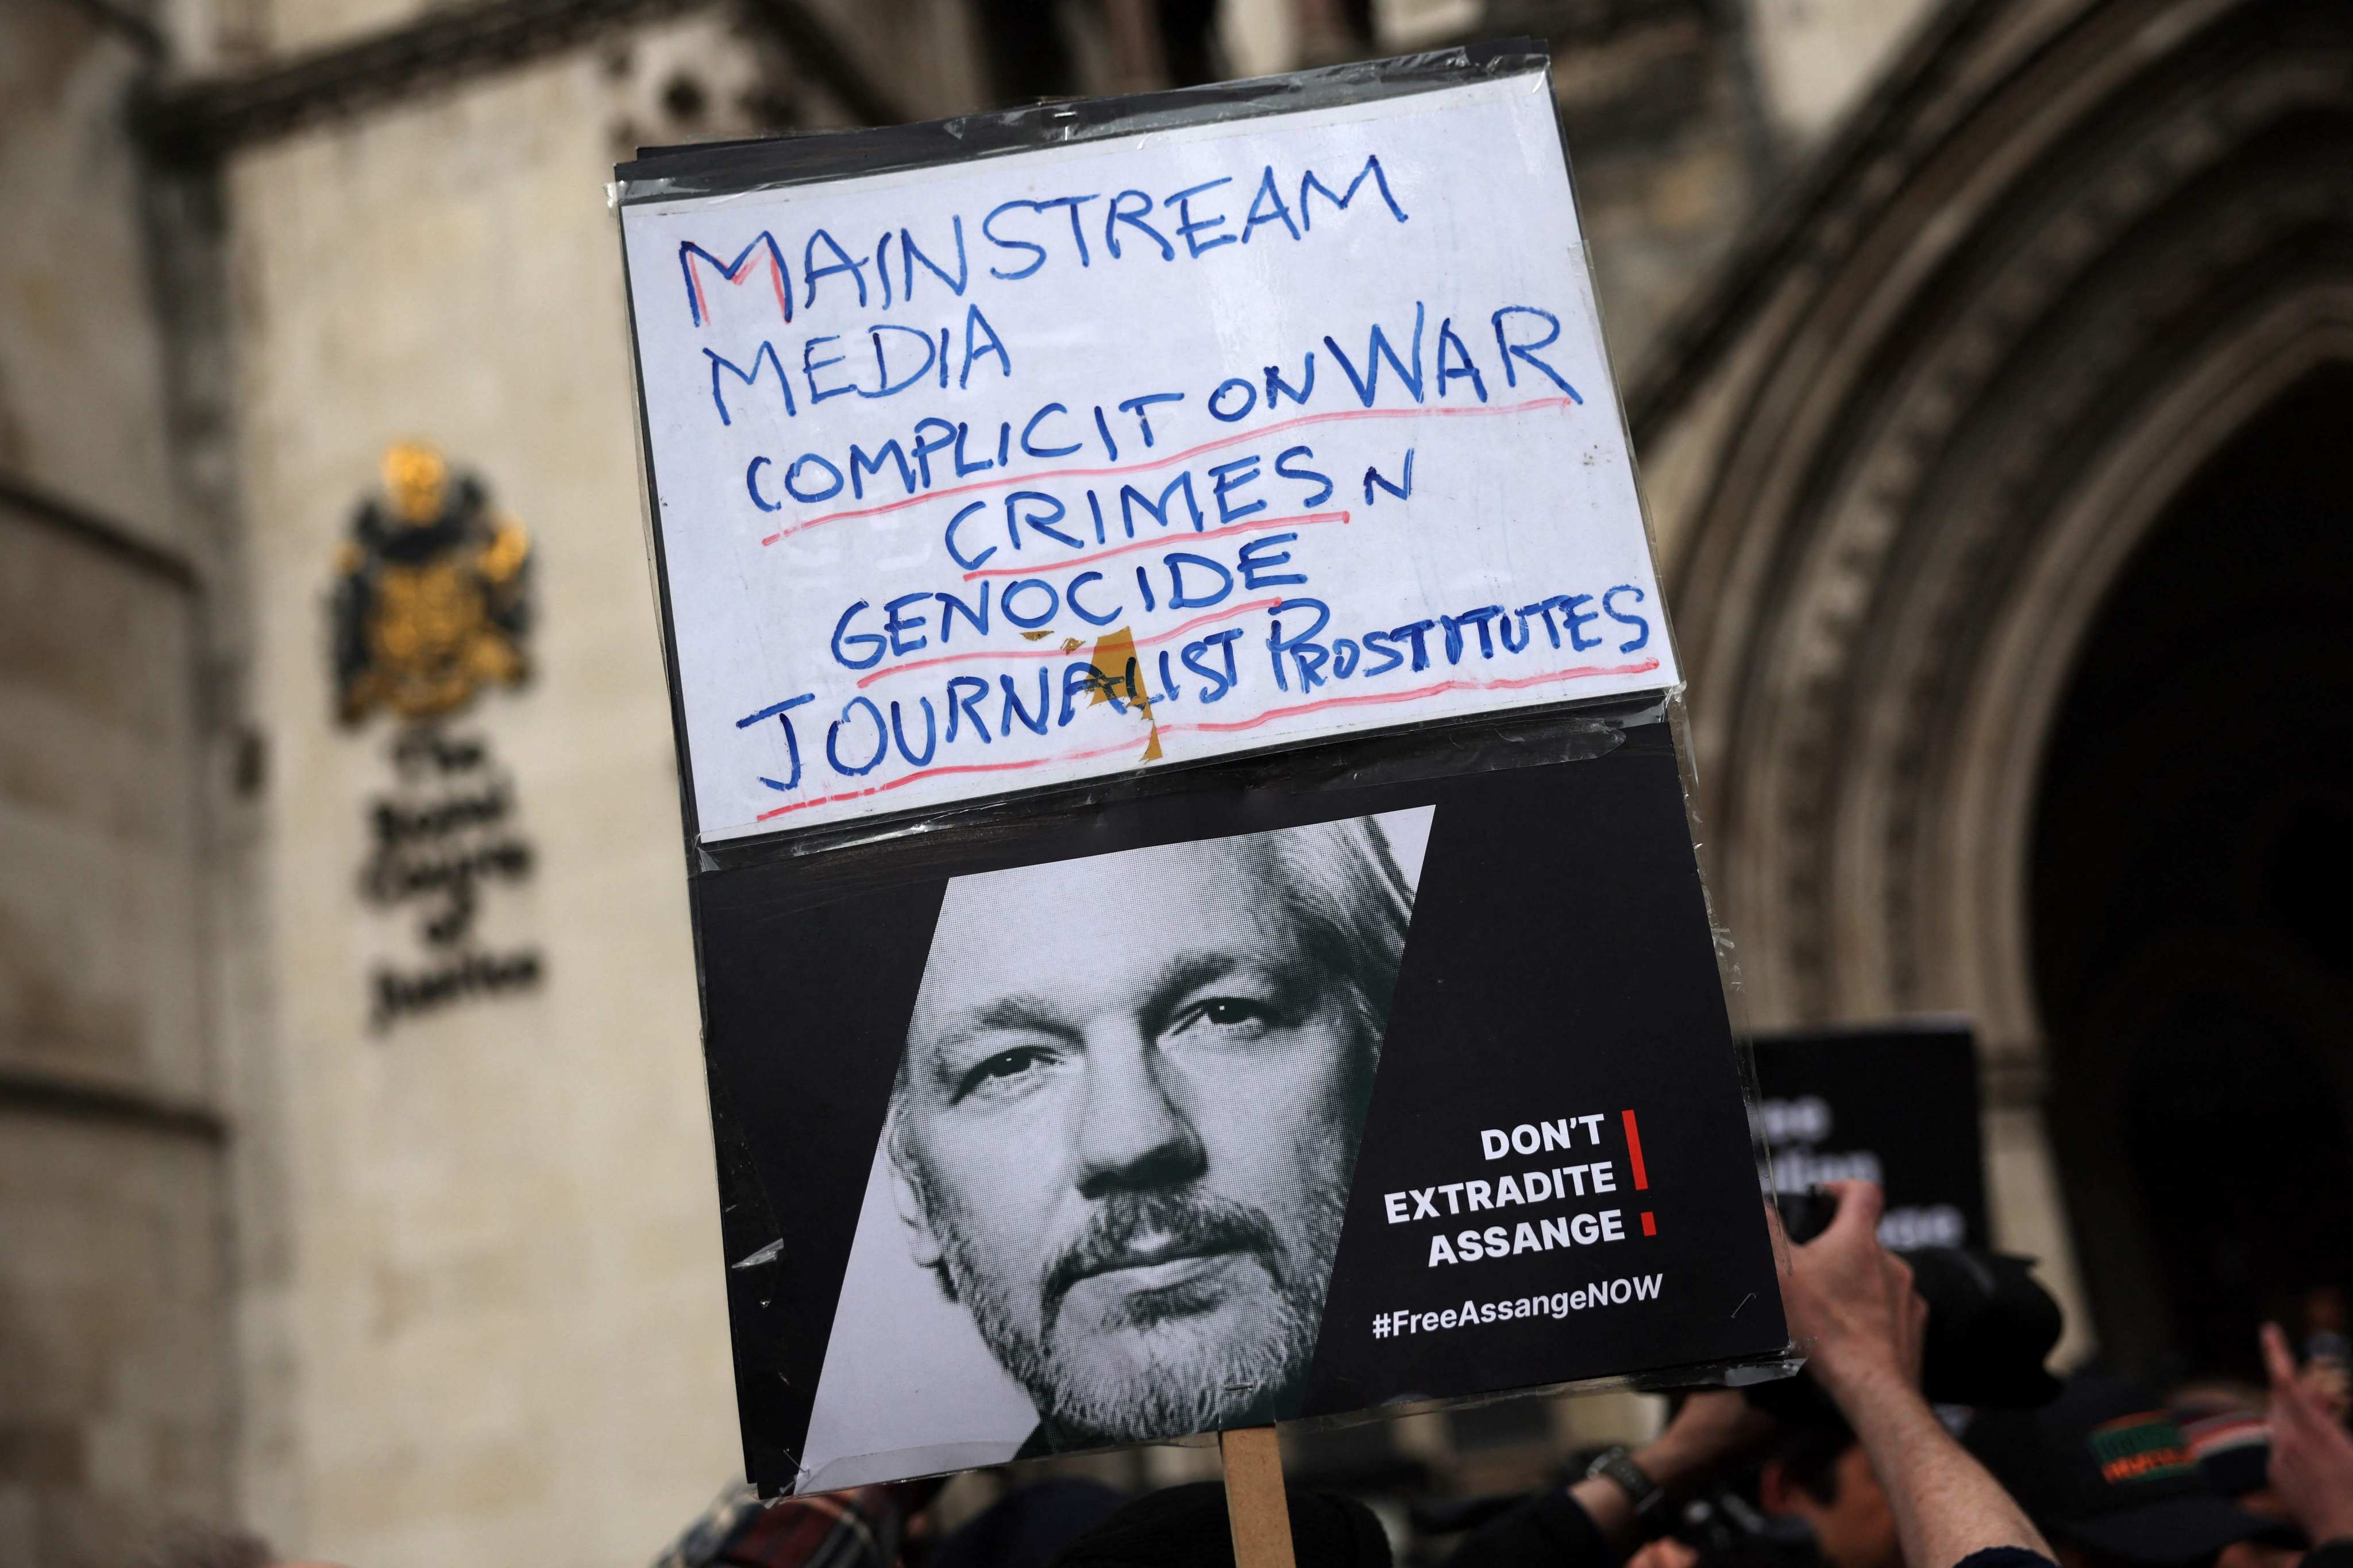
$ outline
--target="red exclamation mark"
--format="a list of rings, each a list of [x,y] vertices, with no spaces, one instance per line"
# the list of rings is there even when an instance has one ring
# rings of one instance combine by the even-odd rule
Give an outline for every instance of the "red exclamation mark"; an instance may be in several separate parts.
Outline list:
[[[1630,1166],[1636,1190],[1646,1190],[1648,1186],[1646,1170],[1636,1115],[1634,1110],[1629,1109],[1623,1111],[1623,1122],[1629,1144]]]
[[[1629,1146],[1630,1170],[1636,1190],[1648,1190],[1647,1173],[1635,1110],[1630,1108],[1623,1111],[1622,1118]],[[1657,1235],[1654,1211],[1644,1210],[1640,1216],[1643,1237],[1653,1237]]]

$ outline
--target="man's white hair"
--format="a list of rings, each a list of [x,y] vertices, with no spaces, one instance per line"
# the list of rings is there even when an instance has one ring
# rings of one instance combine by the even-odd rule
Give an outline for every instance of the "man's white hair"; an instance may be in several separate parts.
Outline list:
[[[1176,848],[1232,845],[1265,848],[1273,862],[1275,893],[1300,921],[1309,955],[1346,980],[1354,1000],[1363,1059],[1357,1101],[1348,1108],[1351,1126],[1362,1119],[1410,921],[1415,889],[1406,880],[1377,817],[1364,816],[1166,847]],[[904,1155],[900,1110],[912,1082],[913,1052],[902,1049],[890,1105],[885,1134],[891,1156],[922,1190],[923,1175]],[[1051,865],[1024,869],[1051,871]]]

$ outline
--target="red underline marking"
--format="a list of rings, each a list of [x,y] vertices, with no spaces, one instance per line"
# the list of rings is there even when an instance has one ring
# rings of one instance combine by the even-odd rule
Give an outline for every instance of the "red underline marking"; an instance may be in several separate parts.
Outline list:
[[[1345,510],[1259,520],[1187,534],[1142,540],[1087,554],[1065,559],[1050,564],[978,569],[964,573],[964,581],[1012,576],[1030,575],[1082,565],[1136,551],[1167,547],[1187,541],[1200,541],[1288,526],[1338,521],[1345,524],[1350,521],[1350,513]]]
[[[1229,724],[1155,725],[1160,734],[1179,731],[1222,731],[1251,728],[1277,718],[1345,706],[1409,700],[1452,689],[1501,689],[1523,688],[1546,681],[1603,675],[1644,673],[1658,667],[1657,659],[1620,667],[1585,667],[1525,678],[1491,681],[1450,681],[1401,692],[1331,699],[1261,714],[1258,718]],[[765,822],[786,814],[833,803],[868,797],[932,777],[1008,772],[1091,759],[1134,749],[1134,738],[1122,742],[1080,752],[1001,763],[955,764],[922,769],[873,786],[787,804],[755,816],[754,822]],[[1148,639],[1138,639],[1137,647],[1178,635],[1193,626],[1280,601],[1239,605]],[[1637,1188],[1646,1187],[1632,1110],[1624,1113],[1632,1148]],[[866,677],[867,680],[916,667],[902,666]],[[1035,657],[1051,657],[1056,650],[1014,650]],[[960,655],[953,658],[1008,657],[1002,655]]]
[[[1623,1122],[1630,1146],[1630,1163],[1636,1190],[1646,1190],[1648,1185],[1645,1165],[1635,1110],[1628,1109],[1623,1111]]]
[[[1229,722],[1162,725],[1163,731],[1230,732],[1253,729],[1275,720],[1340,708],[1384,704],[1415,700],[1455,690],[1493,690],[1516,689],[1554,681],[1605,676],[1641,674],[1659,668],[1657,659],[1629,665],[1610,667],[1582,667],[1522,678],[1490,680],[1448,680],[1400,691],[1337,697],[1270,710],[1250,719]]]
[[[885,514],[920,504],[1008,486],[1078,478],[1097,478],[1152,470],[1177,464],[1206,453],[1313,425],[1347,420],[1489,416],[1506,415],[1574,406],[1573,400],[1563,395],[1504,405],[1342,410],[1300,416],[1215,439],[1158,458],[1100,468],[1053,469],[1021,475],[1005,475],[949,489],[927,491],[875,506],[819,515],[783,528],[760,541],[763,546],[825,523]]]
[[[944,664],[979,659],[1082,658],[1084,648],[1064,649],[1060,647],[1016,649],[985,650],[942,656],[884,668],[862,677],[857,683],[859,689],[886,677]],[[1257,609],[1279,607],[1282,602],[1279,595],[1244,602],[1200,616],[1153,636],[1134,639],[1134,646],[1140,648],[1168,641],[1199,626],[1236,616]]]

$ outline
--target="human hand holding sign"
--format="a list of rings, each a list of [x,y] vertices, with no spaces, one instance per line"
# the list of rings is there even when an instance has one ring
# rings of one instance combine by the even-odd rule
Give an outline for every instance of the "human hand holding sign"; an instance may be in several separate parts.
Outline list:
[[[2329,1394],[2317,1375],[2298,1370],[2285,1334],[2278,1324],[2266,1322],[2261,1330],[2261,1346],[2270,1383],[2269,1421],[2271,1440],[2270,1483],[2314,1544],[2353,1538],[2353,1439],[2335,1415]]]
[[[1832,1223],[1814,1241],[1789,1249],[1782,1282],[1788,1323],[1810,1371],[1852,1425],[1896,1513],[1905,1562],[1924,1565],[1954,1563],[1988,1548],[2016,1546],[2049,1557],[2049,1547],[2007,1491],[1944,1428],[1917,1389],[1929,1309],[1913,1289],[1910,1267],[1879,1244],[1876,1232],[1884,1197],[1873,1183],[1841,1182],[1823,1186],[1838,1205]]]

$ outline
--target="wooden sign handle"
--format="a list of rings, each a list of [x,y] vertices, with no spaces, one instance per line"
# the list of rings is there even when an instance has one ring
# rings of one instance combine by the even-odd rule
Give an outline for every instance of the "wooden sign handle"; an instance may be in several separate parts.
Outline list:
[[[1271,1426],[1225,1431],[1219,1436],[1229,1521],[1238,1568],[1294,1568],[1294,1554],[1276,1428]]]

